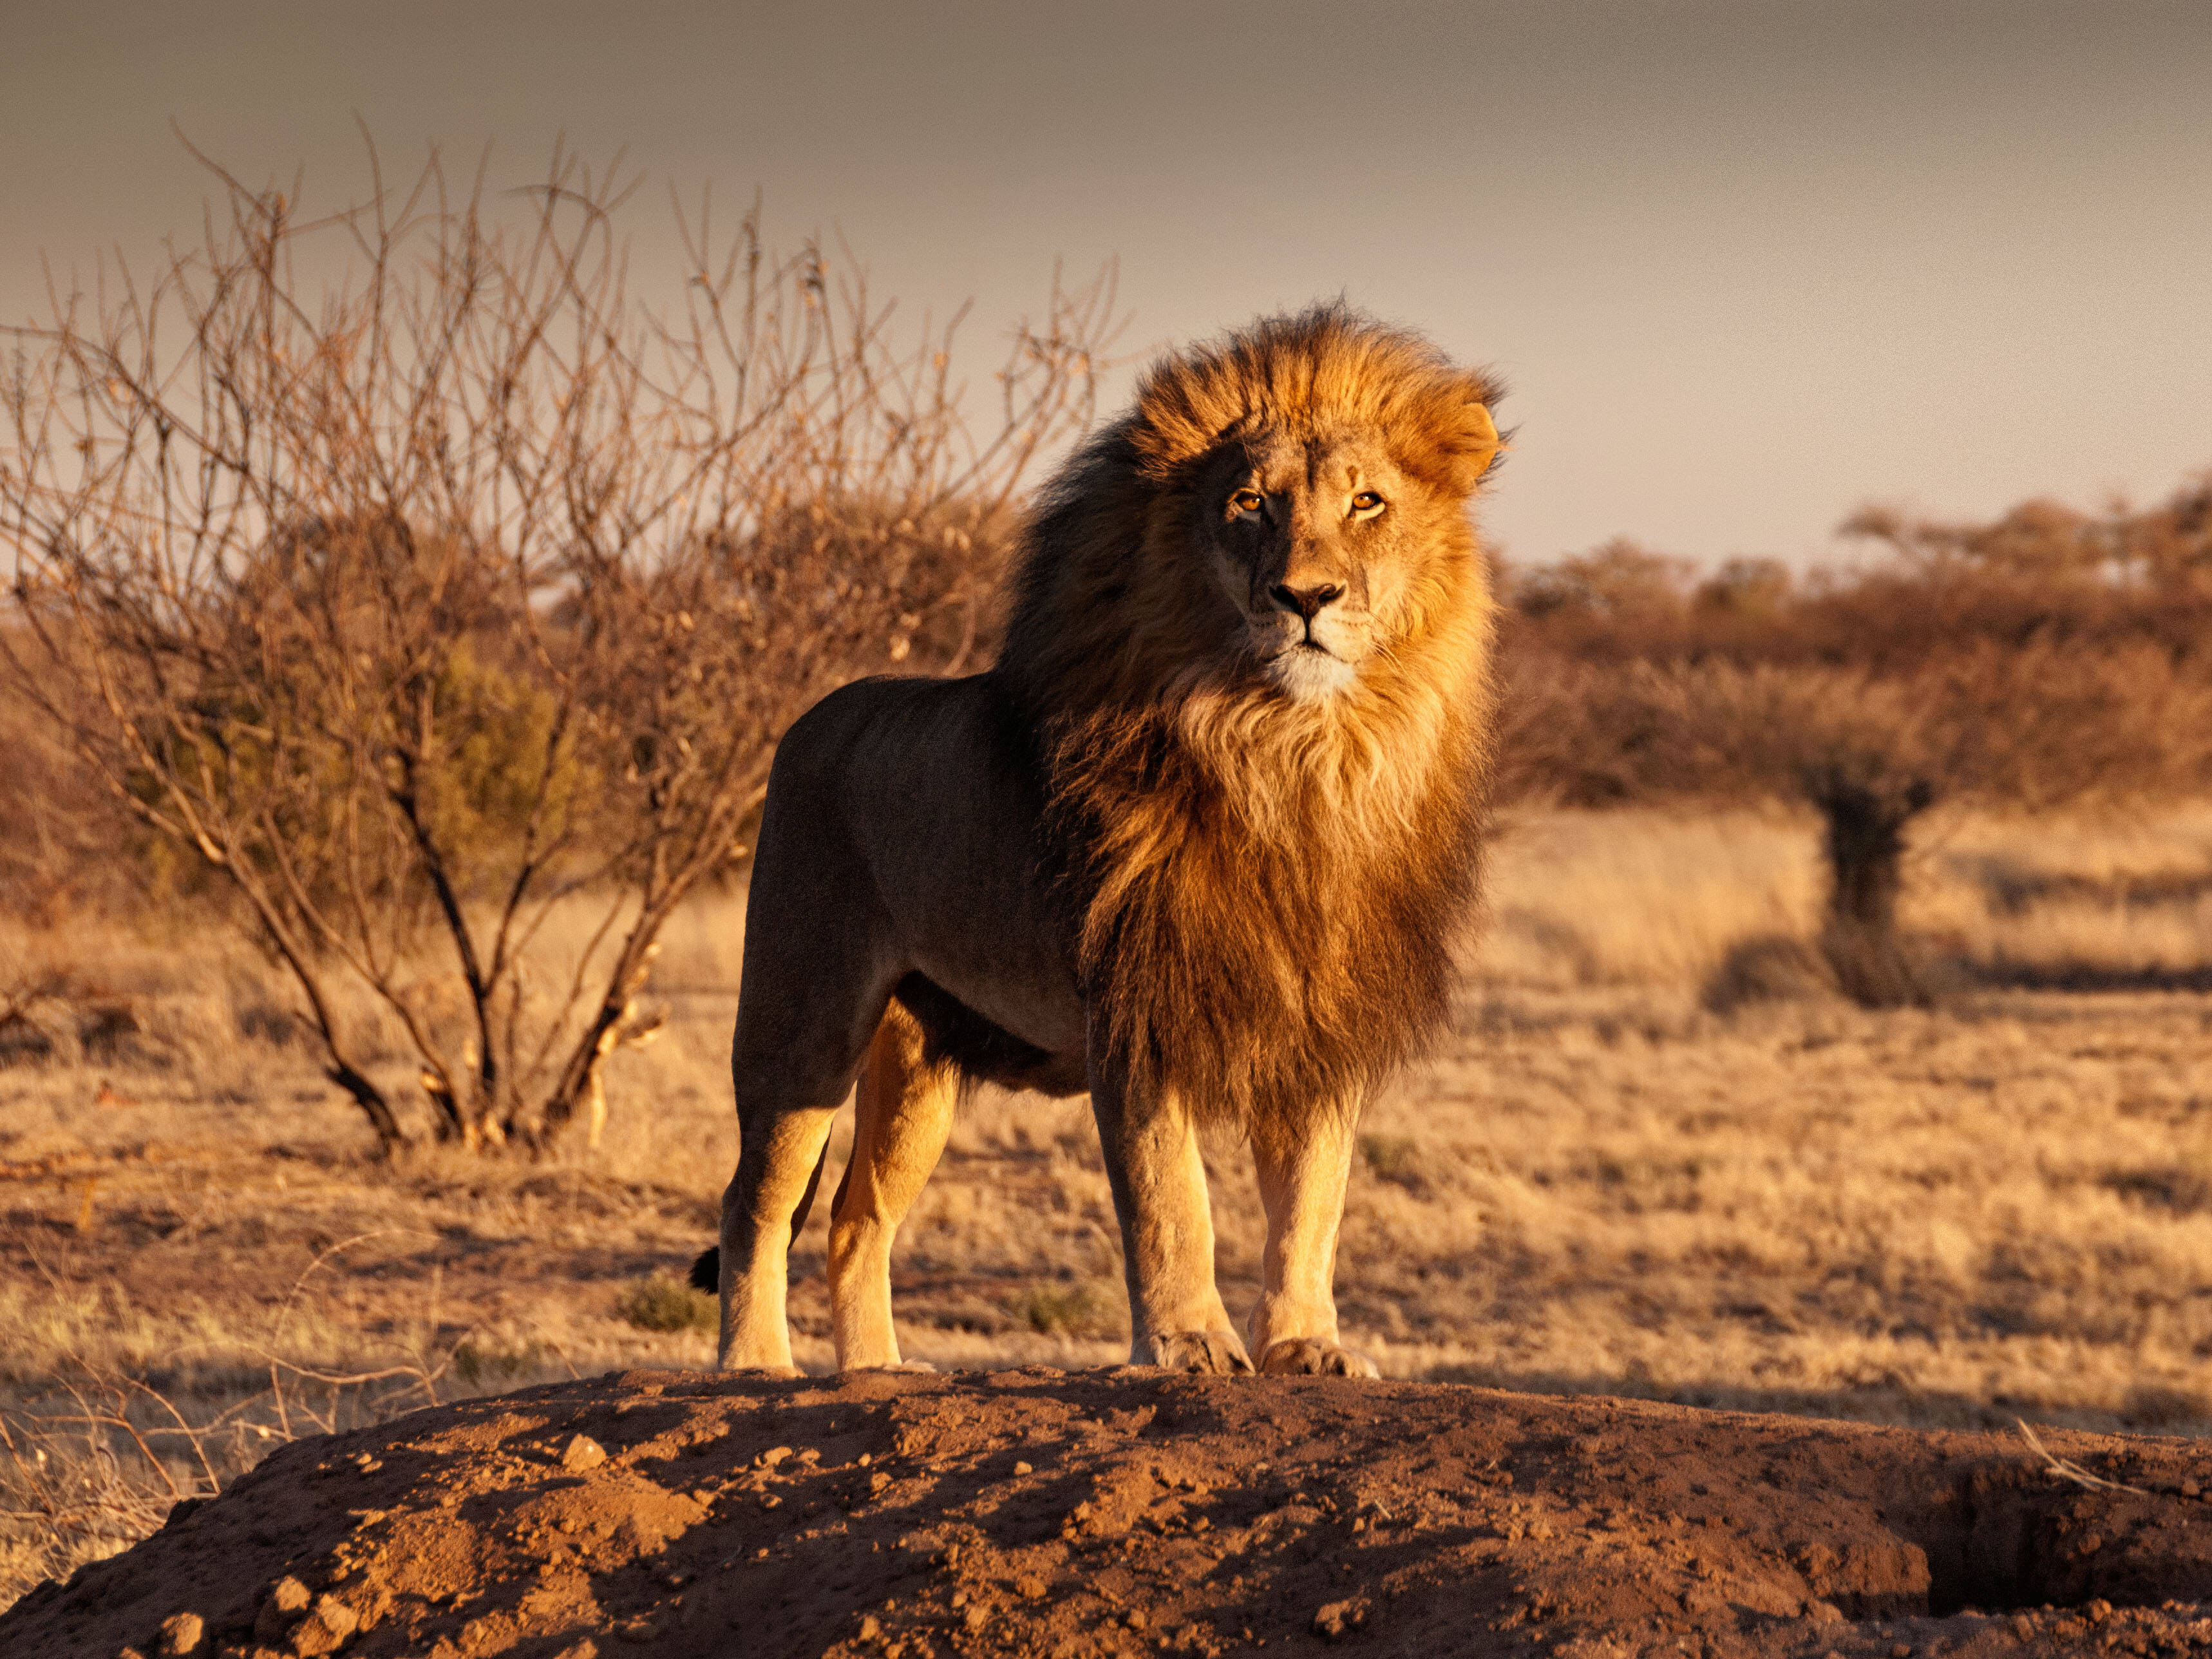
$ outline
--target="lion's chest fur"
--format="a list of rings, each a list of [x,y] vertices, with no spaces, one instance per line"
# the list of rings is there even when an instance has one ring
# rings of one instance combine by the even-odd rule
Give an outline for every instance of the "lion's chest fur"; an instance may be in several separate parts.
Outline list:
[[[1080,976],[1095,1023],[1138,1085],[1170,1092],[1198,1115],[1249,1126],[1294,1122],[1302,1112],[1359,1099],[1424,1041],[1445,1009],[1453,942],[1473,894],[1478,823],[1474,757],[1467,732],[1448,720],[1413,753],[1361,742],[1341,732],[1274,729],[1234,707],[1162,718],[1101,720],[1060,745],[1055,795],[1080,848]]]

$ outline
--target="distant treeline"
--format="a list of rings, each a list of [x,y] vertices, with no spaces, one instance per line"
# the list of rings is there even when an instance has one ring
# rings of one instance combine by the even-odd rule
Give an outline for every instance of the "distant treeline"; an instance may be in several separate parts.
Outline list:
[[[1500,800],[1598,807],[1636,803],[1797,799],[1820,813],[1832,878],[1830,945],[1845,980],[1872,1001],[1913,994],[1895,945],[1894,916],[1910,825],[1931,807],[1956,803],[2021,810],[2198,794],[2212,785],[2212,473],[2149,509],[2084,514],[2038,500],[1986,524],[1944,524],[1868,509],[1844,526],[1874,554],[1863,566],[1797,574],[1774,560],[1735,560],[1710,574],[1621,540],[1548,566],[1502,569]]]

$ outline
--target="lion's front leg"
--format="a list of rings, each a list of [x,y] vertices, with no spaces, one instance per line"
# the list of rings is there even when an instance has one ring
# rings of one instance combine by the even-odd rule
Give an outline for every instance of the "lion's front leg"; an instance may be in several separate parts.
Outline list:
[[[1357,1121],[1356,1110],[1317,1113],[1294,1142],[1279,1130],[1254,1135],[1255,1163],[1269,1231],[1263,1260],[1263,1291],[1250,1321],[1251,1347],[1264,1373],[1321,1374],[1373,1377],[1380,1374],[1371,1358],[1341,1346],[1333,1291],[1334,1267]]]
[[[1183,1371],[1227,1374],[1251,1372],[1251,1360],[1231,1322],[1214,1280],[1214,1243],[1205,1175],[1194,1123],[1177,1103],[1169,1099],[1144,1099],[1127,1088],[1119,1067],[1099,1064],[1094,1046],[1091,1094],[1122,1237],[1133,1330],[1131,1363]]]

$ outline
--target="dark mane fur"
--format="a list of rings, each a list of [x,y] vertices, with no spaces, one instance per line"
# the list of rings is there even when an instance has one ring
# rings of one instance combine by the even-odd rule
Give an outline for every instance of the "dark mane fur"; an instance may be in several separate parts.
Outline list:
[[[1131,413],[1089,442],[1048,489],[1015,573],[1008,639],[995,674],[1038,742],[1054,840],[1076,892],[1082,986],[1139,1085],[1172,1091],[1196,1114],[1261,1134],[1293,1134],[1307,1111],[1351,1109],[1433,1033],[1446,1012],[1454,951],[1474,897],[1488,764],[1490,599],[1481,556],[1463,508],[1487,458],[1466,411],[1497,392],[1414,337],[1327,306],[1262,323],[1153,368]],[[1380,433],[1403,471],[1429,494],[1422,601],[1411,623],[1344,695],[1319,705],[1297,702],[1240,671],[1233,630],[1238,624],[1191,545],[1191,495],[1200,468],[1229,438],[1261,426],[1308,435],[1356,427]]]

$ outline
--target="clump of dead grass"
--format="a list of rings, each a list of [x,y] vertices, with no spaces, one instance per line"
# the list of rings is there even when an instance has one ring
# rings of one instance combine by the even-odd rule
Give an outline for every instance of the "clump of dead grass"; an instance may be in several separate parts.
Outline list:
[[[659,1333],[692,1331],[712,1334],[719,1328],[718,1299],[673,1278],[656,1276],[637,1285],[619,1304],[620,1316],[641,1330]]]
[[[1072,1282],[1051,1281],[1032,1285],[1012,1298],[1013,1311],[1036,1333],[1046,1336],[1110,1337],[1118,1323],[1126,1328],[1126,1321],[1120,1316],[1118,1288],[1086,1281]]]

